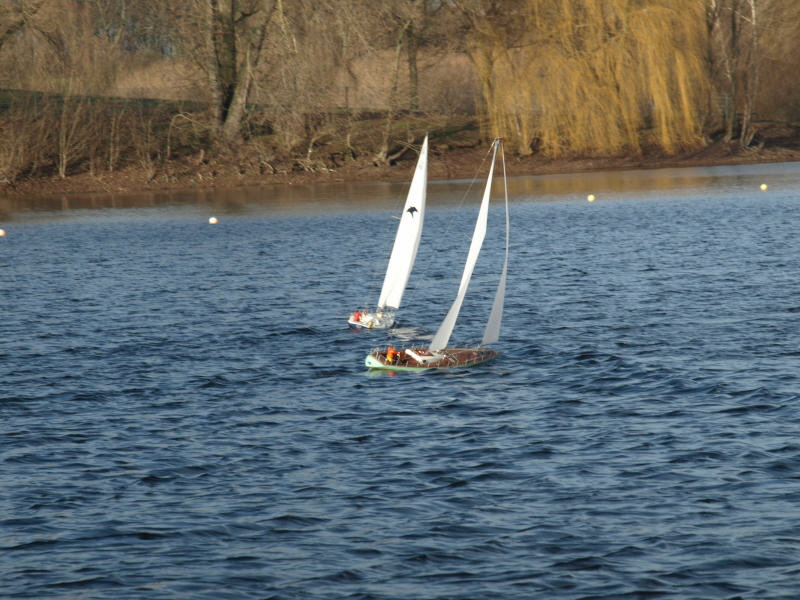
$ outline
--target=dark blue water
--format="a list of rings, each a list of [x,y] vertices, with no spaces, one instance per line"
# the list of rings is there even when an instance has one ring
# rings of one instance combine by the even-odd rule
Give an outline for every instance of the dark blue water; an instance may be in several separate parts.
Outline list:
[[[800,165],[628,175],[637,185],[616,187],[595,177],[571,178],[568,190],[535,192],[547,179],[512,187],[512,249],[505,319],[496,363],[460,373],[368,375],[362,361],[372,346],[400,340],[386,333],[351,334],[346,315],[362,302],[374,302],[396,222],[385,209],[274,209],[263,198],[217,212],[221,223],[209,226],[207,209],[185,205],[13,214],[1,224],[9,233],[0,240],[0,597],[50,599],[264,599],[797,598],[800,583]],[[401,312],[403,338],[429,338],[454,296],[475,210],[440,200],[434,183],[420,257]],[[480,339],[501,243],[490,235],[453,341]]]

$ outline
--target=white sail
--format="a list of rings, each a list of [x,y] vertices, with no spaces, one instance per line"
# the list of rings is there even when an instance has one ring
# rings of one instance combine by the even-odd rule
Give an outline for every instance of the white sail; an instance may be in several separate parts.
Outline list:
[[[378,308],[399,308],[403,294],[413,267],[420,241],[424,217],[426,200],[428,139],[426,135],[421,149],[419,158],[400,220],[392,251],[378,303]]]
[[[503,312],[509,254],[509,243],[510,239],[509,234],[510,228],[508,206],[508,190],[505,173],[504,152],[503,155],[503,177],[504,187],[505,209],[506,238],[505,241],[505,258],[495,297],[481,344],[483,346],[498,341]]]
[[[491,165],[478,216],[457,295],[446,316],[432,340],[428,349],[432,352],[438,352],[447,346],[454,327],[476,263],[486,234],[489,207],[493,174],[499,141],[495,141]]]

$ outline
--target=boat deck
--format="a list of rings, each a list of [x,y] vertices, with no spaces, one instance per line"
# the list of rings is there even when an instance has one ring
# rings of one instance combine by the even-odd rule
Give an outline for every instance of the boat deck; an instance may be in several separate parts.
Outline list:
[[[486,362],[496,357],[500,353],[494,350],[479,348],[447,348],[440,351],[441,358],[429,359],[423,362],[415,358],[405,350],[398,351],[393,361],[388,362],[386,350],[373,350],[367,357],[365,364],[371,368],[404,371],[416,371],[434,369],[463,368],[472,366]],[[431,354],[425,349],[413,348],[412,352],[423,357]]]

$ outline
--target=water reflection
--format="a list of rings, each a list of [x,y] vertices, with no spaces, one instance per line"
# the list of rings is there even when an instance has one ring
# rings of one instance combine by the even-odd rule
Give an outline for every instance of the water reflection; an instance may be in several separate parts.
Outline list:
[[[800,162],[788,163],[776,163],[706,167],[694,167],[595,172],[569,175],[547,175],[509,179],[509,191],[514,197],[545,198],[551,200],[567,197],[585,199],[589,193],[619,196],[632,194],[647,195],[656,193],[660,196],[682,194],[688,191],[705,191],[711,194],[728,193],[738,190],[751,191],[758,188],[763,180],[770,181],[770,187],[775,189],[782,184],[796,186],[800,180]]]
[[[203,189],[126,193],[65,194],[61,195],[0,198],[0,217],[9,220],[22,218],[33,213],[46,213],[83,210],[192,208],[199,211],[226,214],[247,214],[254,211],[281,214],[313,214],[325,212],[343,212],[379,208],[405,195],[408,185],[400,183],[359,183],[355,184],[276,185],[251,187]]]
[[[71,211],[123,210],[131,209],[186,212],[201,214],[240,215],[256,214],[283,215],[305,215],[390,210],[401,206],[409,183],[376,182],[372,183],[342,183],[303,185],[272,185],[223,189],[206,189],[129,193],[104,193],[0,198],[0,217],[5,221],[23,221]],[[797,186],[800,181],[800,162],[728,166],[633,170],[517,177],[509,179],[509,194],[516,201],[564,201],[583,200],[591,193],[604,200],[632,195],[660,197],[699,191],[710,195],[735,193],[739,190],[753,191],[766,181],[771,190]],[[429,207],[434,208],[479,202],[482,181],[451,180],[429,182]]]

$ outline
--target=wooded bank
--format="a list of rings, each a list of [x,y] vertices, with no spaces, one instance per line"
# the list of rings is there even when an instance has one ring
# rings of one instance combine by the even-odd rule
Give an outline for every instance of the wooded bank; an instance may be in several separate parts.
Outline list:
[[[357,0],[188,0],[175,7],[153,0],[13,0],[0,7],[0,103],[0,181],[7,192],[45,181],[68,188],[78,184],[125,187],[197,184],[265,178],[279,182],[308,177],[391,177],[391,164],[414,157],[414,148],[429,131],[435,150],[459,177],[458,157],[502,134],[521,168],[651,164],[655,161],[793,159],[800,121],[800,84],[795,74],[800,61],[800,3],[790,0],[409,0],[404,2]]]

